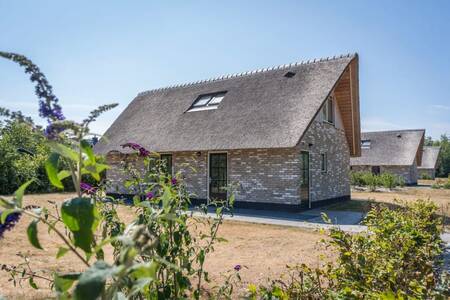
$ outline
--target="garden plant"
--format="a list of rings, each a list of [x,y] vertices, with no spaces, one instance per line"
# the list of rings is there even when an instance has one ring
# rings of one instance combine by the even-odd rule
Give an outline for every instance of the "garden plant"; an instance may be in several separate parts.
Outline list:
[[[266,285],[249,285],[245,295],[237,295],[235,284],[241,284],[239,272],[244,266],[237,265],[226,276],[223,284],[209,291],[203,291],[203,282],[209,282],[209,276],[204,267],[205,261],[218,242],[224,241],[218,235],[225,211],[231,211],[234,200],[233,191],[227,201],[214,201],[198,208],[198,215],[189,208],[191,195],[186,191],[181,172],[172,176],[159,156],[138,144],[132,142],[122,145],[133,153],[126,156],[120,164],[126,178],[120,185],[131,193],[135,219],[126,223],[118,217],[117,206],[123,204],[122,200],[107,196],[104,190],[114,184],[105,180],[101,174],[111,167],[95,154],[88,140],[92,135],[88,128],[102,113],[114,108],[115,104],[101,106],[80,123],[67,120],[45,77],[33,63],[22,55],[0,52],[0,56],[15,62],[22,66],[35,84],[39,103],[40,116],[48,120],[47,128],[33,132],[43,132],[50,154],[43,164],[49,181],[56,189],[64,189],[63,180],[71,180],[77,196],[56,205],[57,214],[45,207],[23,205],[24,191],[37,182],[36,178],[29,179],[16,190],[11,198],[0,198],[0,238],[15,226],[23,214],[32,218],[27,230],[29,242],[37,249],[42,249],[37,224],[42,224],[60,240],[57,256],[73,255],[83,267],[83,272],[67,273],[57,270],[49,277],[31,268],[27,257],[25,263],[18,266],[2,264],[1,271],[8,273],[14,285],[26,280],[31,287],[39,289],[36,279],[47,282],[59,299],[170,299],[206,298],[227,299],[239,297],[251,299],[444,299],[448,296],[448,279],[439,269],[438,259],[442,248],[440,234],[442,226],[434,205],[423,200],[394,209],[382,206],[373,208],[366,218],[367,232],[356,234],[347,233],[336,227],[332,228],[324,244],[336,253],[336,261],[315,269],[303,265],[291,266],[288,270],[288,279],[280,278],[273,279]],[[353,182],[365,182],[373,187],[381,183],[390,189],[398,183],[392,175],[353,174]],[[138,168],[132,161],[143,160],[143,168]],[[95,184],[83,182],[87,175],[94,180]],[[113,250],[112,258],[106,255],[108,248]],[[207,213],[214,210],[212,217]]]

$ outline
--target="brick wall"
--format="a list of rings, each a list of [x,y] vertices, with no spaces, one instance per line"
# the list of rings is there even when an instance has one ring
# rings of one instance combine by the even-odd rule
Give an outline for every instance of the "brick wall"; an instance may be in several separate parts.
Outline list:
[[[307,150],[310,154],[310,193],[311,201],[317,201],[350,195],[350,185],[348,173],[350,160],[349,151],[344,131],[317,119],[312,124],[299,144],[294,148],[232,150],[226,151],[228,155],[228,182],[236,185],[236,200],[240,201],[287,204],[300,204],[300,151]],[[180,172],[185,179],[188,191],[196,198],[205,199],[208,193],[208,151],[198,152],[178,152],[172,153],[174,173]],[[120,187],[121,173],[117,167],[117,162],[125,156],[109,156],[109,162],[113,162],[113,167],[107,173],[107,177]],[[327,172],[321,172],[321,153],[327,153]]]
[[[342,129],[336,128],[330,124],[318,121],[314,121],[313,123],[298,146],[299,150],[310,150],[310,178],[311,192],[310,190],[311,202],[346,196],[350,196],[350,181],[349,177],[350,155],[345,133]],[[327,160],[327,172],[322,172],[321,167],[321,154],[326,152]]]

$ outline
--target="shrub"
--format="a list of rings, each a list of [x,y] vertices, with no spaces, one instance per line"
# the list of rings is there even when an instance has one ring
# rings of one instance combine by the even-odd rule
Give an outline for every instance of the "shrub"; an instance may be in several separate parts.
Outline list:
[[[436,216],[437,208],[432,202],[419,200],[411,204],[394,209],[383,205],[372,208],[364,222],[368,227],[368,232],[355,234],[347,233],[338,228],[333,228],[329,234],[331,239],[327,244],[336,250],[338,255],[336,264],[329,264],[325,267],[313,270],[304,266],[291,267],[289,271],[288,280],[274,280],[267,286],[250,286],[249,291],[250,298],[255,299],[403,299],[411,298],[418,299],[443,299],[449,293],[448,286],[441,282],[435,267],[438,257],[441,252],[441,241],[440,236],[442,220]],[[445,290],[441,290],[441,283]]]
[[[363,177],[362,177],[365,184],[369,189],[371,191],[375,191],[377,186],[379,186],[380,180],[379,181],[379,176],[373,174],[369,172],[365,172],[367,173],[364,173]]]
[[[432,180],[432,177],[427,173],[422,173],[421,175],[421,179],[426,180]]]
[[[365,172],[356,171],[354,172],[350,172],[351,185],[356,186],[364,186],[365,184],[365,182],[363,178],[365,173]]]
[[[380,183],[386,188],[391,189],[399,185],[398,178],[399,177],[390,173],[382,173],[379,177]]]
[[[445,189],[450,189],[450,180],[448,181],[441,186]]]
[[[441,185],[437,183],[433,183],[431,187],[433,189],[440,189],[442,186]]]
[[[399,176],[386,172],[385,172],[380,175],[376,175],[370,172],[351,172],[350,177],[351,175],[351,185],[358,186],[363,186],[368,187],[371,191],[375,191],[377,187],[382,186],[391,189],[395,187],[399,186],[403,187],[405,185],[405,181],[403,177]]]

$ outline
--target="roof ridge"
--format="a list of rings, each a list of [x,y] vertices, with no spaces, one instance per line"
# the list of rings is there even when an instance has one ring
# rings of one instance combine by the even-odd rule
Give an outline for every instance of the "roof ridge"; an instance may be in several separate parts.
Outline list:
[[[205,83],[214,82],[227,79],[240,77],[252,75],[275,70],[280,70],[298,66],[301,65],[306,65],[323,62],[353,57],[359,55],[355,52],[351,53],[344,54],[337,56],[328,57],[304,60],[298,62],[270,67],[262,68],[250,71],[246,71],[237,73],[228,74],[207,79],[201,80],[185,83],[170,85],[165,87],[149,90],[138,93],[138,96],[141,96],[157,92],[183,87],[191,86]]]

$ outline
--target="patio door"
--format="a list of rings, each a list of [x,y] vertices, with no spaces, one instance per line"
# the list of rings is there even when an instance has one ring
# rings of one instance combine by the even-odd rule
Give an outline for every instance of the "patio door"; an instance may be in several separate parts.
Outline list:
[[[301,151],[300,156],[300,194],[301,206],[302,206],[310,208],[310,161],[309,152],[305,151]]]
[[[212,199],[227,200],[227,193],[226,189],[227,185],[227,153],[210,153],[209,162],[209,198]]]

